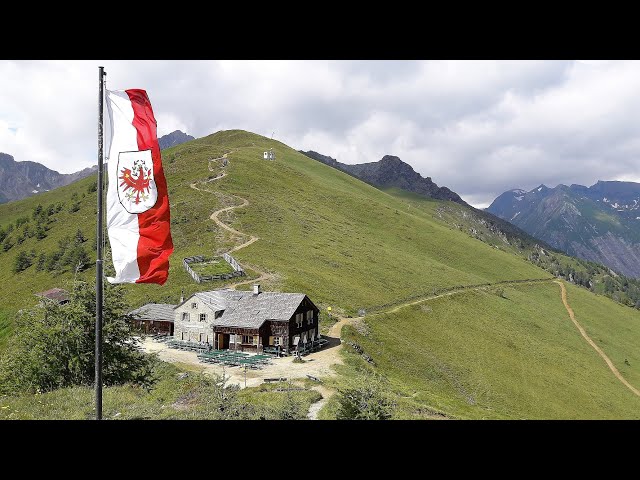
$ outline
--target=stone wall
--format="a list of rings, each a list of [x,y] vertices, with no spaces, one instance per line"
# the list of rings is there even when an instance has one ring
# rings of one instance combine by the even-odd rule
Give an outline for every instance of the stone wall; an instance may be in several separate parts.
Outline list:
[[[213,322],[215,313],[212,309],[201,302],[201,300],[194,296],[182,305],[175,309],[174,332],[174,338],[178,340],[199,341],[208,342],[213,346]],[[188,322],[183,320],[183,313],[189,313],[189,318]],[[206,314],[206,319],[204,322],[200,321],[200,314]],[[193,303],[197,304],[196,308],[192,308]]]

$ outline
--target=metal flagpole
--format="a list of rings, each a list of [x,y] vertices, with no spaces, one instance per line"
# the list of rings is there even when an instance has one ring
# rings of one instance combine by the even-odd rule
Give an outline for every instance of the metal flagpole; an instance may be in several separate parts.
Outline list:
[[[104,67],[100,66],[99,71],[98,131],[98,171],[97,194],[97,249],[96,272],[96,314],[95,337],[95,390],[96,420],[102,420],[102,334],[103,312],[103,177],[104,173],[103,150],[103,115],[104,75],[105,77]]]

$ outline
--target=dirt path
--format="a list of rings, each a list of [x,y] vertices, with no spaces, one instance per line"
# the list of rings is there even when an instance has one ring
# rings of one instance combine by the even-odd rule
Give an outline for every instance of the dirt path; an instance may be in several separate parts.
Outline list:
[[[466,291],[479,290],[492,287],[491,285],[487,286],[470,287],[465,287],[440,294],[428,296],[400,304],[380,313],[394,313],[403,308],[431,300],[460,293]],[[363,320],[364,317],[355,317],[351,318],[345,317],[338,317],[339,319],[335,324],[331,326],[328,332],[328,337],[338,342],[334,355],[338,364],[339,352],[342,347],[341,334],[342,330],[345,325],[350,325],[358,321]],[[320,410],[326,403],[331,396],[335,394],[335,390],[320,385],[313,388],[323,396],[323,398],[311,405],[307,417],[313,420],[317,419],[317,415]],[[517,281],[512,284],[522,284],[528,282]],[[542,280],[537,279],[530,282],[537,283]],[[501,284],[504,285],[510,285],[509,281]]]
[[[236,195],[231,195],[241,200],[243,204],[222,208],[211,213],[210,219],[220,227],[235,235],[250,238],[243,243],[234,247],[226,253],[230,254],[248,246],[259,240],[259,237],[247,234],[239,231],[224,223],[218,218],[221,213],[238,208],[242,208],[249,205],[249,201]],[[270,274],[255,267],[251,268],[260,275],[256,278],[242,281],[229,285],[227,288],[235,290],[238,286],[263,281],[271,278]],[[205,193],[207,190],[199,189],[197,183],[207,183],[221,179],[227,175],[226,171],[222,171],[222,173],[208,180],[200,182],[195,182],[189,185],[191,188]],[[223,159],[234,151],[231,151],[215,159],[209,160],[209,170],[214,171],[211,167],[211,162]]]
[[[263,383],[265,378],[305,379],[308,374],[317,378],[334,375],[332,365],[342,362],[336,353],[338,342],[333,339],[327,339],[331,342],[323,349],[303,357],[305,363],[293,363],[294,356],[278,358],[273,358],[270,364],[259,370],[246,370],[246,387],[258,386]],[[195,352],[183,351],[169,348],[165,343],[155,341],[148,337],[142,341],[142,348],[148,353],[157,353],[160,359],[167,362],[181,364],[189,370],[228,376],[230,384],[236,384],[244,389],[245,371],[240,367],[224,367],[220,365],[201,363]],[[326,394],[319,390],[324,398]]]
[[[562,301],[572,321],[583,337],[596,351],[606,363],[609,368],[616,377],[622,383],[637,396],[640,396],[640,391],[631,385],[620,373],[609,358],[596,344],[588,335],[584,329],[576,319],[573,311],[568,302],[566,289],[564,285],[561,281],[555,280],[554,282],[560,286],[561,290]]]
[[[279,377],[286,378],[303,378],[309,375],[316,377],[333,375],[332,365],[343,363],[339,353],[342,346],[341,333],[344,326],[363,319],[363,317],[338,317],[338,321],[330,327],[327,337],[329,345],[322,350],[309,354],[304,364],[293,364],[293,357],[285,357],[272,360],[272,364],[261,370],[246,372],[239,368],[224,368],[218,365],[204,364],[199,361],[195,353],[169,349],[165,344],[146,339],[143,343],[143,348],[147,351],[157,353],[162,360],[187,364],[206,372],[230,375],[230,382],[242,386],[256,386],[262,383],[265,378]],[[237,251],[250,245],[259,240],[259,237],[243,233],[222,222],[218,217],[221,213],[249,205],[249,200],[236,196],[243,204],[218,209],[209,218],[222,228],[235,235],[249,237],[247,241],[231,249],[229,253]],[[466,291],[490,288],[491,284],[477,287],[464,287],[441,294],[428,296],[400,304],[380,313],[393,313],[403,308],[430,300],[452,295]],[[322,399],[310,406],[307,418],[314,420],[335,391],[322,385],[312,387],[322,395]],[[241,285],[262,281],[271,277],[269,273],[252,266],[251,268],[259,274],[258,278],[241,281],[226,287],[233,289]],[[200,183],[206,183],[220,179],[227,175],[225,171],[222,174]],[[193,189],[201,191],[196,182],[190,185]],[[226,158],[228,154],[224,156],[214,160]],[[521,280],[513,283],[522,283]]]
[[[238,231],[227,225],[219,220],[218,216],[222,213],[228,211],[238,208],[242,208],[249,205],[249,201],[240,197],[235,196],[244,202],[240,205],[232,206],[220,209],[216,211],[211,214],[210,219],[214,221],[217,225],[233,234],[241,236],[248,236],[251,238],[249,240],[231,249],[228,253],[234,252],[246,247],[259,240],[259,237],[249,235]]]
[[[318,385],[311,388],[316,391],[322,395],[322,398],[318,401],[310,405],[309,411],[306,417],[311,420],[317,420],[317,416],[320,410],[322,409],[329,399],[335,393],[335,389],[330,389],[326,387],[321,385]]]

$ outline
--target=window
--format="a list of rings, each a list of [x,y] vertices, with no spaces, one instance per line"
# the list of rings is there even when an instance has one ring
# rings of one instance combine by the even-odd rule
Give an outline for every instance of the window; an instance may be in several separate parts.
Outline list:
[[[242,335],[242,343],[244,344],[248,344],[257,345],[258,343],[258,336],[248,335]]]
[[[201,322],[205,322],[206,320],[206,315],[205,313],[201,313],[199,316],[200,323]]]
[[[302,327],[303,321],[303,315],[302,313],[298,313],[295,315],[295,319],[297,327]]]
[[[191,304],[191,308],[194,309],[198,308],[197,307],[197,302],[196,304],[195,302]]]
[[[306,319],[308,324],[312,324],[313,322],[313,310],[310,310],[306,312]]]
[[[229,339],[230,343],[231,343],[235,344],[236,342],[236,335],[234,334],[230,334],[230,341]]]
[[[273,345],[278,346],[282,345],[282,337],[278,336],[277,336],[273,338]]]
[[[182,320],[186,322],[189,322],[190,318],[190,314],[187,312],[183,312],[182,316]]]
[[[310,330],[309,331],[310,340],[313,341],[315,340],[315,328]]]

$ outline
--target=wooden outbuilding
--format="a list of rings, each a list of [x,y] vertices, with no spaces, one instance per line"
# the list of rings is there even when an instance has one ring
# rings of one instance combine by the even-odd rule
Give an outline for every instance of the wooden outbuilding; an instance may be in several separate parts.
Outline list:
[[[149,303],[128,313],[135,317],[134,323],[134,327],[147,334],[158,334],[173,335],[174,331],[174,311],[175,305],[169,304],[163,304]]]

